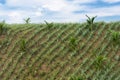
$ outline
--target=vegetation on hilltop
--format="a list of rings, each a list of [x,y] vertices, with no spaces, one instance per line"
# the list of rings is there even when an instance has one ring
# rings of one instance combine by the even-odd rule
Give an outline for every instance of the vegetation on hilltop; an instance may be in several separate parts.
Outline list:
[[[28,21],[25,22],[28,24],[8,24],[1,22],[0,25],[0,75],[0,79],[5,80],[120,80],[120,69],[119,65],[120,57],[120,22],[107,23],[101,22],[94,22],[95,16],[94,18],[90,18],[88,17],[87,23],[51,23],[45,21],[45,24],[33,24]],[[86,24],[88,26],[90,27],[86,27]],[[89,20],[91,21],[93,22],[89,22]]]

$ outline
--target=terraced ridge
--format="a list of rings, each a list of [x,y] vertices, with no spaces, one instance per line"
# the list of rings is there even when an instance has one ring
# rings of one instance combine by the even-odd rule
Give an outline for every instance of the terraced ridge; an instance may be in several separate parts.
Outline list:
[[[109,34],[108,30],[112,29],[110,30],[120,31],[120,22],[108,23],[97,22],[94,27],[96,27],[91,31],[86,28],[86,24],[85,23],[81,24],[75,23],[54,23],[54,25],[50,28],[46,27],[48,26],[44,24],[15,24],[7,25],[8,29],[8,31],[4,34],[0,35],[0,79],[3,80],[68,80],[72,77],[84,77],[84,80],[120,80],[120,46],[118,45],[113,45],[110,34]],[[106,58],[104,64],[103,62],[104,68],[96,69],[95,65],[95,61],[97,57],[98,56],[103,56]],[[71,38],[75,38],[77,45],[76,44],[76,49],[72,50],[71,51],[71,47],[69,44],[69,40],[70,42]],[[20,47],[21,46],[20,42],[23,38],[24,39],[26,43],[26,50],[21,52]]]

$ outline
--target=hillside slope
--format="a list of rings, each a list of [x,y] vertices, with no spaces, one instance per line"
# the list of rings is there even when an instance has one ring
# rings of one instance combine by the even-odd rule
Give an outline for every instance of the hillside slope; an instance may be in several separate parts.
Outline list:
[[[51,27],[46,26],[48,25],[42,24],[18,24],[6,25],[9,29],[4,32],[4,33],[0,35],[0,80],[77,80],[77,78],[83,78],[80,80],[120,80],[120,47],[117,43],[113,45],[110,34],[108,31],[109,29],[114,30],[119,32],[120,30],[120,24],[119,22],[111,23],[103,23],[97,22],[99,23],[95,23],[94,29],[91,31],[85,27],[85,23],[83,24],[71,24],[73,23],[67,24],[55,24]]]

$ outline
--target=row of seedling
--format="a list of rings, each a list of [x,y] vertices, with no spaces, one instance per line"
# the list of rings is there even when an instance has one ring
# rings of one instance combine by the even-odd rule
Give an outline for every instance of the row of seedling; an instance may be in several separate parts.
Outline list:
[[[65,35],[67,36],[62,39],[64,40],[70,37],[71,35],[74,31],[72,32],[67,35]],[[61,55],[63,54],[63,57],[67,52],[68,50],[65,51],[64,49],[64,53],[63,51]],[[67,60],[63,65],[62,67],[64,67],[68,62]],[[62,68],[58,71],[59,74],[60,72],[62,69]],[[58,53],[57,55],[59,55]],[[56,57],[52,57],[54,58]],[[61,52],[61,51],[60,50],[60,52]],[[53,60],[54,60],[55,59],[53,59]],[[57,66],[57,65],[56,64],[56,66]],[[55,66],[54,65],[54,67],[55,67]],[[54,74],[54,71],[53,72]]]
[[[15,44],[11,50],[8,54],[7,57],[11,56],[10,55],[15,49],[18,44],[20,45],[20,48],[18,49],[17,47],[17,52],[16,53],[12,54],[11,58],[13,58],[9,61],[7,61],[7,58],[4,62],[4,66],[5,64],[6,61],[7,67],[6,65],[4,69],[2,73],[1,71],[1,74],[0,75],[1,75],[7,70],[9,65],[13,62],[14,59],[17,54],[18,51],[19,53],[20,50],[23,51],[25,50],[21,49],[23,48],[21,47],[26,45],[22,43],[22,39],[21,41],[20,39],[16,41]],[[26,34],[28,33],[29,31],[30,30],[26,31]],[[25,34],[23,35],[22,36],[26,35]],[[8,64],[8,62],[9,62],[9,63]]]
[[[26,63],[28,63],[32,56],[30,57],[29,57]],[[38,61],[39,56],[35,58],[38,58],[36,59],[35,59],[35,63],[37,59]],[[37,52],[39,50],[38,48],[36,52],[35,50],[33,53]],[[22,72],[23,68],[20,70],[20,74]],[[39,37],[40,40],[42,37]],[[34,64],[33,62],[31,65]],[[42,54],[41,52],[40,56]],[[38,39],[37,41],[39,41]],[[33,45],[35,45],[34,43]],[[51,34],[51,36],[52,36],[52,35]],[[45,42],[46,42],[46,41],[45,40]],[[49,46],[48,45],[48,47],[49,47]],[[46,47],[46,49],[47,49],[47,48]],[[45,51],[46,51],[46,50],[45,49]]]
[[[77,69],[79,70],[75,70],[78,72],[79,71],[81,67],[79,68]],[[85,62],[89,60],[89,59],[88,57],[87,60],[84,62],[87,63]],[[103,30],[105,28],[103,27],[101,30]],[[96,37],[96,39],[93,43],[98,39]],[[102,33],[102,31],[99,32]],[[89,47],[88,49],[86,51],[88,51]],[[87,52],[83,52],[85,53]],[[100,35],[100,34],[99,33],[99,35]],[[80,59],[80,58],[79,57],[79,59]],[[82,66],[82,65],[81,64],[81,66]]]
[[[28,40],[27,42],[28,42],[34,37],[35,37],[36,34],[40,31],[44,29],[45,28],[41,28],[33,34]],[[19,73],[20,74],[16,75],[15,79],[18,78],[18,77],[22,72],[23,71],[25,66],[24,66],[18,71]],[[31,56],[28,57],[26,61],[26,63],[27,65],[30,60],[32,56],[32,54],[36,51],[33,51],[31,55]],[[35,45],[33,44],[31,45],[29,46],[31,46]],[[36,42],[35,40],[34,44]],[[38,39],[37,41],[39,41]]]

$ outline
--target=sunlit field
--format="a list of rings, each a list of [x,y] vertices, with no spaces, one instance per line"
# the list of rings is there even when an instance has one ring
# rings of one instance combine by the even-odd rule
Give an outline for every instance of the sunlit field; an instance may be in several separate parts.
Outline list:
[[[110,23],[102,22],[94,22],[95,17],[91,18],[87,16],[88,18],[86,22],[84,23],[52,23],[45,21],[44,23],[38,24],[34,24],[29,22],[30,18],[26,19],[24,24],[8,24],[4,21],[0,23],[0,80],[120,80],[120,26],[120,22],[108,22]]]

